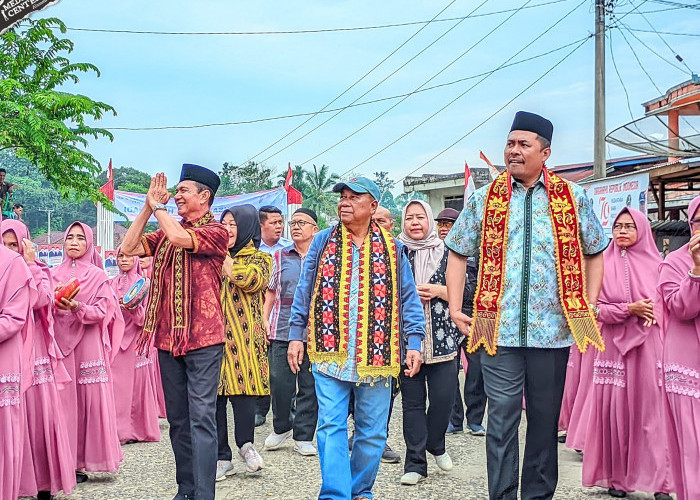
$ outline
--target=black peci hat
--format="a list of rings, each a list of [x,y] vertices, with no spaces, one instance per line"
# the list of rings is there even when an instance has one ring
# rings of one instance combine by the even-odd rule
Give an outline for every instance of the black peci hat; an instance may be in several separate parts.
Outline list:
[[[511,129],[511,132],[515,130],[520,130],[533,132],[546,139],[551,143],[553,134],[553,124],[548,120],[539,115],[524,111],[518,111],[515,116]]]
[[[188,180],[200,183],[208,187],[215,195],[221,182],[219,176],[214,172],[206,168],[192,164],[183,164],[180,178],[180,182]]]

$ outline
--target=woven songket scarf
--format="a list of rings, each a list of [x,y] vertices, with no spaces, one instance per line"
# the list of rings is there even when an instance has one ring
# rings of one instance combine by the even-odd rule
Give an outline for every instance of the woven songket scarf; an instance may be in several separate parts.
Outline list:
[[[583,265],[584,259],[580,243],[579,220],[576,201],[568,183],[545,168],[544,175],[549,204],[550,217],[555,237],[555,256],[561,306],[574,339],[580,351],[585,352],[590,343],[603,352],[605,348],[597,323],[588,303]],[[481,242],[481,257],[477,289],[474,302],[474,315],[468,342],[468,352],[475,352],[482,344],[490,355],[495,355],[497,347],[500,306],[507,263],[505,257],[507,245],[509,207],[512,191],[511,175],[504,171],[489,187],[483,216]]]
[[[397,281],[398,264],[396,243],[390,235],[375,223],[371,221],[370,230],[360,250],[359,275],[359,294],[357,314],[357,353],[348,353],[350,307],[350,290],[352,266],[352,238],[347,229],[341,224],[334,228],[322,253],[311,300],[309,327],[309,355],[312,362],[336,362],[340,365],[344,365],[349,356],[356,356],[358,377],[398,376],[400,368],[399,327],[399,297]]]
[[[189,332],[191,309],[191,280],[190,252],[183,248],[173,246],[169,240],[164,236],[157,245],[153,254],[153,272],[143,331],[137,345],[137,353],[144,355],[147,351],[155,330],[159,305],[163,294],[165,269],[168,262],[172,263],[169,295],[168,302],[170,309],[171,326],[170,333],[170,343],[173,356],[180,356],[186,354],[189,342]],[[214,220],[213,214],[209,212],[190,225],[193,227],[200,227]]]

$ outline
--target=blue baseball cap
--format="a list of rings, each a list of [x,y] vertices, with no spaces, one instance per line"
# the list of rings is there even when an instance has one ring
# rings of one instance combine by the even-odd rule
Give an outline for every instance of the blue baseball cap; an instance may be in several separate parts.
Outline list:
[[[360,194],[369,193],[375,200],[379,202],[381,197],[379,189],[373,181],[364,177],[354,177],[345,182],[337,183],[333,188],[333,192],[340,193],[345,187],[356,193]]]

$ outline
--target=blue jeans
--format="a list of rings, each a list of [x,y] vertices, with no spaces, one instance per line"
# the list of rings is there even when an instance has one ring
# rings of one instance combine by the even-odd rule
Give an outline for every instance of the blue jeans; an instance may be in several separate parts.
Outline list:
[[[371,491],[376,478],[387,437],[387,420],[391,395],[391,387],[386,380],[380,380],[373,385],[342,381],[317,372],[314,367],[315,385],[319,408],[318,417],[317,439],[322,478],[322,485],[318,500],[352,500],[361,496],[373,498]],[[352,455],[348,452],[348,405],[351,393],[354,394],[355,405],[354,410],[355,432]]]

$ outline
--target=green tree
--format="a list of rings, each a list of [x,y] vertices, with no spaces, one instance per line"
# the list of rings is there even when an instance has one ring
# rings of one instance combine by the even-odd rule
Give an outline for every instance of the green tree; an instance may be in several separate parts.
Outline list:
[[[336,217],[336,198],[331,191],[334,185],[341,180],[339,175],[330,172],[330,168],[324,164],[319,168],[313,164],[313,172],[309,171],[306,172],[306,180],[309,186],[309,191],[303,200],[303,206],[313,210],[322,218],[327,222],[330,219]]]
[[[221,178],[221,185],[217,193],[218,196],[228,196],[261,191],[273,188],[274,169],[252,161],[250,161],[243,165],[236,165],[232,163],[224,162],[222,171],[219,174]]]
[[[131,167],[119,167],[113,169],[113,177],[115,189],[134,193],[147,193],[150,185],[151,175]],[[106,183],[108,179],[108,172],[104,171],[98,177],[98,182],[101,186]]]
[[[75,47],[71,40],[57,36],[56,32],[66,33],[66,26],[58,18],[40,19],[30,19],[0,35],[0,151],[10,149],[20,158],[25,158],[43,174],[64,197],[73,195],[78,198],[107,201],[97,189],[96,178],[101,170],[99,162],[83,148],[88,147],[88,138],[114,137],[105,129],[92,126],[88,123],[99,120],[107,113],[117,114],[113,107],[80,94],[72,94],[62,89],[69,83],[78,84],[78,73],[100,73],[94,64],[71,62],[67,57]]]

